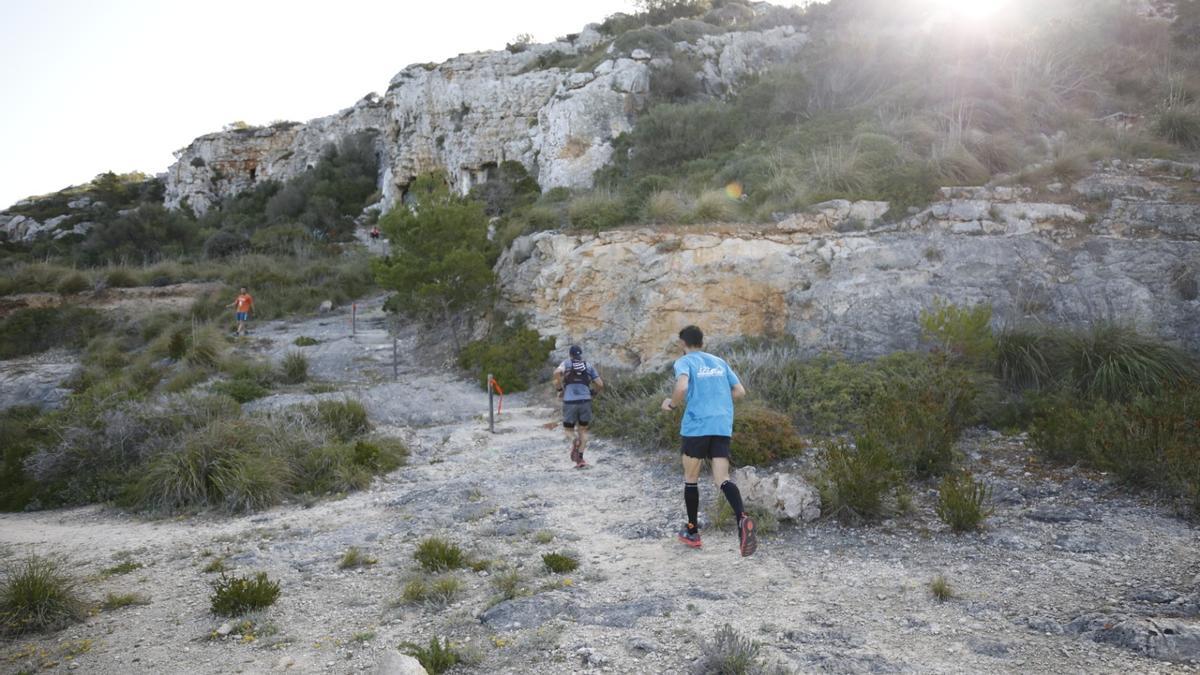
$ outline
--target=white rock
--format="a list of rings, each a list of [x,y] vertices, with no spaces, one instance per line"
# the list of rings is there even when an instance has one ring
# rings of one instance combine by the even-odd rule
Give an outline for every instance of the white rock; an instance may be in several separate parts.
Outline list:
[[[759,475],[755,467],[742,467],[734,471],[733,478],[747,503],[771,510],[780,520],[796,520],[806,522],[810,522],[820,517],[820,496],[801,476],[787,473],[776,473]]]
[[[417,659],[394,650],[389,649],[383,653],[377,661],[374,671],[375,675],[428,675],[427,672]]]

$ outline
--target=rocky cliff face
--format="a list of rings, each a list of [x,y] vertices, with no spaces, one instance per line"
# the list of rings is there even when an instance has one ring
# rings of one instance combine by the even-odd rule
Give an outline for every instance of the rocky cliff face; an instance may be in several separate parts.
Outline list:
[[[661,365],[675,353],[675,335],[685,324],[696,323],[715,339],[744,335],[792,335],[814,351],[833,350],[862,358],[916,346],[919,313],[937,296],[958,304],[992,303],[997,322],[1042,321],[1077,324],[1102,319],[1122,320],[1195,349],[1200,349],[1200,205],[1194,202],[1200,167],[1145,161],[1129,167],[1115,162],[1056,194],[1035,195],[1021,188],[944,188],[941,201],[894,224],[878,224],[889,205],[878,202],[830,202],[771,226],[739,226],[615,230],[596,235],[542,232],[518,240],[499,262],[505,307],[531,315],[533,326],[564,344],[582,342],[596,360],[633,367]]]
[[[384,96],[370,95],[344,111],[300,125],[226,131],[200,137],[178,153],[166,175],[166,204],[174,208],[186,202],[201,213],[216,201],[268,179],[284,180],[316,164],[324,147],[348,135],[363,132],[374,134],[381,163],[380,187],[386,204],[393,204],[417,175],[432,170],[445,170],[456,187],[464,193],[505,160],[521,161],[544,187],[590,187],[593,173],[611,159],[613,139],[630,128],[647,101],[651,68],[666,62],[638,48],[625,53],[612,46],[591,26],[569,41],[530,46],[517,54],[506,51],[465,54],[441,64],[412,65],[394,76]],[[700,37],[696,42],[676,44],[676,52],[700,63],[697,78],[706,91],[722,94],[746,76],[776,62],[796,57],[808,36],[789,26],[761,32],[737,32]],[[602,60],[589,70],[573,63],[594,54]],[[544,64],[566,61],[571,67],[540,67]]]

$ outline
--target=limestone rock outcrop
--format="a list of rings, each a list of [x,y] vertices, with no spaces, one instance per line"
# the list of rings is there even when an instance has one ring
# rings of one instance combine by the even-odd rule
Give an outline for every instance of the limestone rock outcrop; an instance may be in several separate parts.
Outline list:
[[[649,99],[651,69],[668,62],[638,49],[623,55],[609,45],[598,64],[590,68],[581,64],[602,46],[603,37],[592,26],[570,39],[509,51],[464,54],[440,64],[413,64],[395,75],[383,96],[371,94],[344,111],[303,124],[283,123],[263,128],[233,129],[200,137],[178,153],[166,176],[166,205],[174,209],[186,203],[200,214],[224,197],[240,192],[268,179],[285,180],[316,164],[326,146],[352,134],[365,133],[372,135],[380,162],[379,186],[386,206],[396,203],[415,176],[436,169],[445,170],[454,186],[465,193],[503,161],[518,160],[534,174],[544,189],[590,187],[593,173],[611,160],[614,138],[630,129]],[[737,32],[702,36],[693,43],[678,43],[679,54],[700,60],[699,83],[711,93],[726,93],[745,77],[781,60],[794,58],[809,37],[787,25],[760,32]]]
[[[621,229],[598,233],[539,232],[517,240],[498,262],[504,309],[531,316],[531,325],[561,344],[584,343],[597,361],[634,368],[660,366],[675,355],[675,335],[685,324],[698,323],[714,341],[744,335],[791,335],[812,352],[834,351],[857,357],[876,356],[917,346],[919,313],[937,296],[958,304],[992,303],[997,323],[1037,320],[1078,325],[1100,320],[1122,320],[1195,350],[1200,348],[1200,305],[1195,288],[1200,277],[1200,216],[1195,205],[1135,197],[1143,181],[1130,179],[1127,190],[1091,211],[1066,203],[1038,201],[1027,190],[1007,187],[947,188],[937,203],[896,223],[881,223],[887,204],[875,202],[828,202],[774,224]],[[1183,193],[1195,191],[1192,178],[1156,176],[1152,165],[1121,169],[1142,172]]]

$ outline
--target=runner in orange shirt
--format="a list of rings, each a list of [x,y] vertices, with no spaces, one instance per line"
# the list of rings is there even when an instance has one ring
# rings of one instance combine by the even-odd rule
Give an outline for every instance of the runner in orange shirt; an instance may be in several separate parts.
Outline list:
[[[230,306],[235,308],[237,324],[235,331],[237,335],[241,336],[245,334],[245,324],[253,310],[254,302],[252,296],[248,293],[246,288],[242,287],[239,294]]]

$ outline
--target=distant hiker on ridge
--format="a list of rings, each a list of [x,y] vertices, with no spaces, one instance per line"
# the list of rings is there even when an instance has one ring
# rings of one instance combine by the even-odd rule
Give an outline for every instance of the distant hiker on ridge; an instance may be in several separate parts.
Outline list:
[[[604,384],[595,368],[582,360],[582,349],[577,345],[572,345],[569,350],[570,358],[562,362],[554,371],[554,383],[558,396],[563,402],[563,427],[566,438],[571,444],[570,456],[577,468],[587,467],[583,455],[587,441],[587,431],[593,417],[591,402],[593,396],[603,390]],[[594,383],[596,392],[591,391]]]
[[[703,351],[703,332],[691,324],[679,332],[679,343],[685,354],[674,362],[676,381],[672,395],[663,400],[661,408],[669,412],[686,402],[681,422],[682,460],[685,484],[684,495],[688,521],[686,528],[677,535],[681,542],[693,548],[700,548],[702,544],[697,523],[699,499],[698,480],[704,458],[711,460],[713,481],[723,493],[735,513],[739,538],[739,549],[742,556],[753,555],[757,545],[753,521],[746,515],[739,489],[729,478],[730,452],[734,413],[733,399],[745,397],[746,392],[738,377],[724,360]]]
[[[240,336],[245,335],[245,326],[250,314],[253,310],[254,302],[252,297],[247,291],[246,287],[241,287],[240,292],[233,303],[229,306],[235,308],[235,313],[237,324],[234,332]]]

